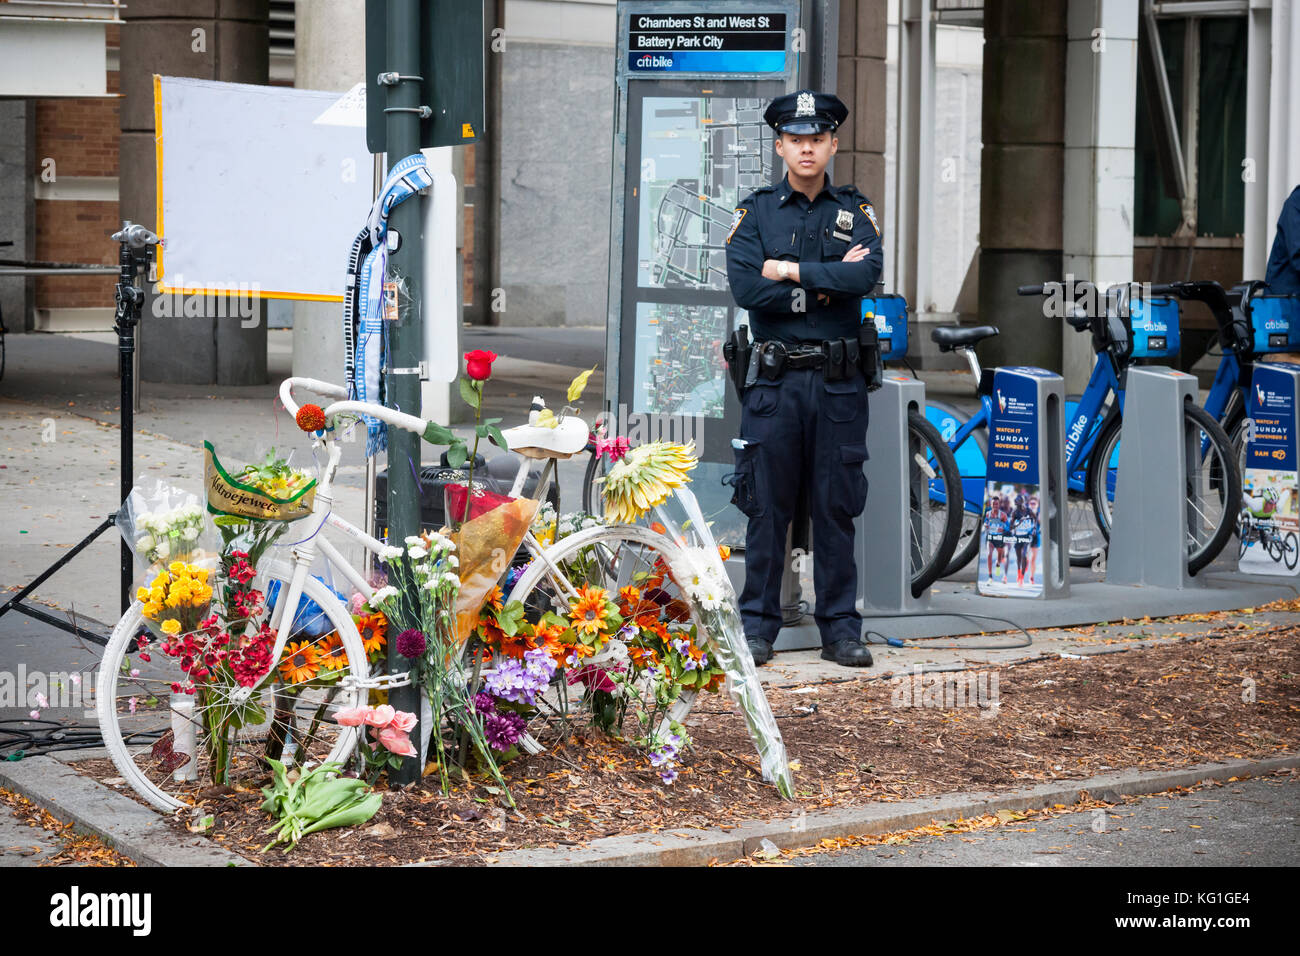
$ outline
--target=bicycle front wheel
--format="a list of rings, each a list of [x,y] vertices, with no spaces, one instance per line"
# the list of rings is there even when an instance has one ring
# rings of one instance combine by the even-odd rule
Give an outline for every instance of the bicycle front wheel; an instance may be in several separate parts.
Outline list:
[[[909,410],[908,429],[911,589],[913,597],[919,597],[947,568],[953,557],[962,527],[964,506],[961,477],[955,457],[937,429],[920,412]]]
[[[1237,456],[1226,433],[1214,418],[1197,405],[1184,403],[1185,424],[1196,441],[1200,457],[1190,462],[1184,493],[1188,507],[1187,538],[1188,572],[1195,574],[1211,563],[1219,554],[1234,530],[1241,502],[1241,480]],[[1113,520],[1112,512],[1123,419],[1114,416],[1103,427],[1089,465],[1088,484],[1098,525],[1109,542]]]
[[[96,705],[103,740],[121,776],[151,805],[168,812],[193,803],[200,792],[216,783],[249,785],[267,774],[264,758],[272,755],[293,763],[346,761],[355,749],[357,728],[341,726],[332,719],[336,711],[365,704],[365,691],[352,689],[344,677],[366,678],[367,652],[353,619],[341,600],[318,579],[308,577],[280,653],[257,679],[251,698],[241,700],[238,685],[218,661],[211,681],[196,680],[194,694],[183,692],[194,671],[184,668],[185,657],[169,655],[145,627],[141,603],[136,601],[113,629],[98,676]],[[262,592],[274,606],[255,616],[245,634],[252,635],[263,622],[278,631],[287,603],[292,566],[268,560],[246,587]]]

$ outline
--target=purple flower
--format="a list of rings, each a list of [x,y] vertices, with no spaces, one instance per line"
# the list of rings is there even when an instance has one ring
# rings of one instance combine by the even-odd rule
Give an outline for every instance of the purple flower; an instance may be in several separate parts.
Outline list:
[[[425,635],[417,629],[408,629],[397,635],[396,646],[398,654],[409,659],[415,659],[421,656],[426,650],[427,642]]]
[[[507,572],[506,579],[506,585],[503,591],[507,594],[511,593],[520,578],[530,565],[531,562],[525,564],[512,566]]]
[[[495,699],[489,694],[481,692],[474,696],[472,705],[475,712],[482,715],[495,713]]]
[[[677,771],[671,767],[670,767],[660,771],[660,777],[664,784],[671,784],[675,782],[678,776]]]
[[[544,691],[552,679],[555,669],[555,662],[543,648],[526,652],[523,660],[507,658],[485,674],[484,689],[496,698],[514,703],[534,705],[538,695]]]
[[[526,720],[520,714],[510,711],[503,711],[489,714],[484,718],[484,730],[487,741],[495,750],[503,752],[514,746],[527,729]]]

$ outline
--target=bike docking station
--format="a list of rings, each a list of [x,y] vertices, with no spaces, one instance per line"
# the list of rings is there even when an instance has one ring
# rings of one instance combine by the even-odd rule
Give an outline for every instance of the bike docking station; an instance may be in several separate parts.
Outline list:
[[[928,591],[914,598],[911,584],[912,548],[920,546],[920,537],[931,530],[916,517],[911,506],[912,489],[926,486],[919,473],[920,465],[910,449],[908,411],[925,409],[925,385],[918,379],[891,373],[884,376],[881,388],[870,395],[871,412],[867,434],[868,460],[864,463],[868,484],[868,505],[855,520],[855,540],[858,576],[858,610],[867,617],[872,611],[902,613],[926,609],[929,603]]]
[[[1128,369],[1123,428],[1115,490],[1113,527],[1106,572],[1107,584],[1186,590],[1204,584],[1187,573],[1187,543],[1189,523],[1197,519],[1185,496],[1175,493],[1196,479],[1201,466],[1200,437],[1183,414],[1183,403],[1197,401],[1197,381],[1193,376],[1163,367],[1136,367]]]
[[[1300,484],[1297,473],[1297,452],[1296,413],[1300,392],[1300,365],[1255,363],[1253,371],[1242,485],[1242,503],[1239,528],[1239,570],[1247,575],[1300,576]]]
[[[1069,596],[1064,430],[1064,379],[1058,374],[1032,367],[996,368],[992,379],[993,409],[989,424],[989,450],[978,554],[977,589],[987,597],[1053,599]]]

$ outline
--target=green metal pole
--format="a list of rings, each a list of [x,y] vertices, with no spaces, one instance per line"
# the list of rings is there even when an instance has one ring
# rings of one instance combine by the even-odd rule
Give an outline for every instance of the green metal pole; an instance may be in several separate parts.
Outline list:
[[[417,195],[394,207],[389,226],[400,235],[400,247],[390,256],[389,280],[399,282],[398,320],[390,330],[390,369],[387,379],[387,405],[410,414],[421,416],[421,392],[419,375],[408,371],[418,367],[422,354],[422,317],[420,313],[423,251],[421,206],[425,200]],[[405,430],[390,428],[388,434],[388,490],[389,542],[400,547],[405,537],[419,533],[419,496],[416,480],[420,462],[420,437]],[[387,107],[403,109],[386,113],[387,150],[390,166],[420,149],[421,83],[403,79],[387,88]],[[416,0],[387,0],[387,70],[405,76],[420,76],[421,3]],[[397,709],[419,714],[417,687],[395,688],[390,694],[390,704]],[[422,770],[416,759],[408,758],[389,777],[394,783],[403,784],[418,780]],[[388,633],[387,655],[390,674],[408,669],[409,663],[396,652],[396,633]]]

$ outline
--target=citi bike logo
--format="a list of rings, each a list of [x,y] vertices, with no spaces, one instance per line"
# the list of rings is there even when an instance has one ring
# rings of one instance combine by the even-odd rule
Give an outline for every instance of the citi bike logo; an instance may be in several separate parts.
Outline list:
[[[1072,455],[1076,445],[1082,436],[1087,420],[1086,416],[1081,415],[1072,424],[1067,436],[1066,450],[1065,451],[1067,459]]]
[[[636,60],[636,68],[640,69],[671,68],[674,62],[672,57],[668,55],[653,55],[647,54],[640,57]]]

